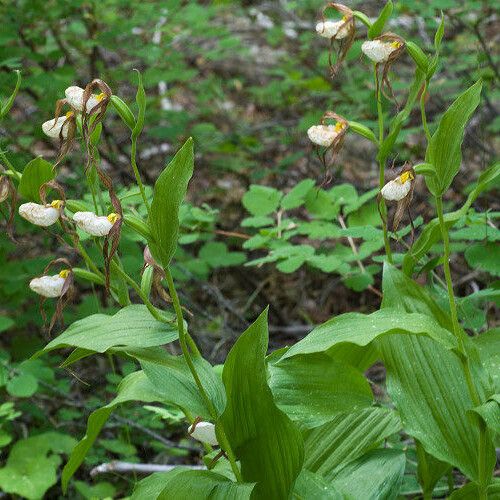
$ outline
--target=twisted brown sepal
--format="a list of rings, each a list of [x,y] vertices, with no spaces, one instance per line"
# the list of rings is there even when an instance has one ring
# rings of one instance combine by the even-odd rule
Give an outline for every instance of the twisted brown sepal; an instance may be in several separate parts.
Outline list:
[[[399,109],[399,106],[389,79],[389,72],[392,66],[405,50],[405,40],[401,37],[393,33],[385,33],[375,39],[385,42],[395,42],[401,44],[389,56],[388,60],[383,63],[378,63],[376,66],[377,77],[376,81],[377,87],[377,96],[380,88],[383,95],[389,100],[393,100]],[[380,81],[379,79],[379,68],[382,64],[382,76]],[[384,90],[384,85],[390,94],[388,96]]]
[[[70,290],[71,292],[74,279],[71,263],[65,258],[58,258],[51,261],[45,268],[42,275],[45,275],[52,266],[59,264],[64,264],[69,271],[68,275],[65,280],[61,294],[58,299],[56,305],[56,309],[51,319],[47,332],[49,336],[56,322],[60,320],[61,325],[64,329],[64,321],[63,312],[64,308],[70,299],[71,297]],[[46,329],[47,317],[43,308],[45,302],[47,298],[42,296],[40,299],[39,310],[44,322],[44,327]]]
[[[0,176],[0,193],[7,189],[7,198],[3,201],[9,200],[9,212],[8,216],[5,216],[6,222],[6,232],[9,238],[13,243],[17,243],[17,242],[14,236],[14,219],[16,211],[17,203],[17,192],[14,185],[12,181],[9,177],[5,176]]]
[[[102,79],[94,79],[85,86],[83,97],[82,126],[82,131],[87,153],[87,162],[85,168],[86,172],[94,161],[93,148],[90,142],[92,134],[97,126],[103,119],[110,101],[112,93],[111,88]],[[95,87],[100,90],[102,97],[100,101],[87,112],[87,104]],[[91,116],[94,119],[90,120]]]
[[[156,261],[153,257],[151,253],[148,245],[146,245],[143,252],[144,264],[141,271],[141,276],[148,265],[153,268],[152,292],[165,302],[170,304],[172,300],[168,293],[167,293],[162,285],[162,281],[165,277],[165,273],[163,269]]]
[[[66,119],[61,128],[59,135],[59,148],[54,167],[58,165],[62,160],[71,148],[76,134],[76,116],[73,110],[66,115]],[[62,108],[68,103],[66,99],[61,99],[56,102],[54,122],[54,126],[61,114]],[[63,137],[63,131],[66,127],[68,133],[66,138]]]
[[[336,35],[331,38],[328,56],[328,60],[331,78],[334,78],[339,72],[342,64],[346,56],[354,41],[356,32],[353,11],[343,4],[329,2],[323,9],[321,16],[322,23],[326,21],[325,13],[327,9],[332,8],[339,12],[345,20],[343,24],[339,28]],[[339,43],[335,65],[332,60],[332,55],[335,41],[339,41]],[[337,34],[346,27],[349,33],[345,38],[339,39],[337,38]]]

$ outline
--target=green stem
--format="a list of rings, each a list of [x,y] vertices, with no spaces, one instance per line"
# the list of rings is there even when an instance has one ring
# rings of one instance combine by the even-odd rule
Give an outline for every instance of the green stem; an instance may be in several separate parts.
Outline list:
[[[425,82],[421,93],[420,100],[420,105],[421,117],[423,126],[427,140],[427,142],[431,142],[431,135],[429,130],[426,116],[425,105],[425,99],[427,92],[427,90],[428,82]]]
[[[436,206],[443,244],[444,256],[443,266],[448,294],[450,310],[454,335],[457,339],[463,371],[468,389],[473,405],[476,407],[481,404],[481,399],[473,380],[472,372],[465,344],[466,342],[466,335],[459,323],[456,302],[453,289],[453,284],[449,262],[450,256],[450,250],[448,230],[445,223],[444,218],[442,200],[442,196],[436,196]],[[479,430],[478,459],[478,470],[480,495],[480,499],[487,499],[486,488],[488,481],[488,475],[486,460],[486,427],[483,421],[480,419]]]
[[[177,293],[170,269],[167,267],[164,269],[169,291],[177,318],[180,344],[183,355],[208,410],[212,417],[215,423],[218,419],[218,414],[213,404],[207,394],[202,384],[191,357],[186,340],[187,335],[184,326],[184,322],[181,304]],[[236,458],[233,452],[221,423],[219,421],[218,426],[218,435],[221,446],[227,454],[232,470],[238,482],[242,482],[242,478],[241,473],[236,462]]]
[[[378,82],[377,68],[374,64],[374,77],[376,93],[375,94],[377,105],[378,122],[379,142],[379,147],[381,149],[384,138],[384,121],[382,105],[381,87]],[[381,216],[382,222],[384,243],[386,255],[389,263],[393,263],[392,253],[388,234],[387,221],[387,210],[385,201],[381,196],[380,203]],[[385,159],[379,159],[379,190],[381,191],[385,183]]]
[[[22,176],[14,167],[12,163],[10,162],[5,154],[1,149],[0,152],[0,159],[6,164],[9,169],[14,175],[18,181],[20,181]]]
[[[131,142],[131,163],[137,183],[139,188],[145,205],[147,210],[148,216],[149,218],[150,214],[150,207],[149,202],[146,196],[145,189],[141,179],[140,173],[136,162],[137,146],[137,138],[132,137]]]

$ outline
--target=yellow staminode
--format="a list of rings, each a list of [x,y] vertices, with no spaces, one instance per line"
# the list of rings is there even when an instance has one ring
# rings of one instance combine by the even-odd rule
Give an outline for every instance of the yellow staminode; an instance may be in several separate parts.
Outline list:
[[[106,96],[106,94],[102,92],[103,93],[98,94],[96,97],[96,98],[99,102],[103,100]]]
[[[400,175],[399,179],[402,184],[404,184],[408,181],[410,181],[414,179],[414,176],[412,172],[410,171],[406,171]]]
[[[53,200],[50,204],[50,206],[54,208],[59,209],[64,205],[64,202],[61,200]]]
[[[110,213],[107,217],[108,220],[113,224],[114,224],[120,219],[120,215],[116,213]]]
[[[68,111],[65,116],[67,117],[65,118],[71,118],[74,114],[74,112],[72,111]]]
[[[339,122],[338,121],[335,125],[335,132],[341,132],[345,127],[345,123]]]
[[[66,279],[69,275],[71,271],[68,269],[64,269],[59,272],[59,276],[64,279]]]
[[[402,42],[397,41],[393,41],[392,43],[391,41],[391,46],[397,49],[398,48],[400,48],[402,44],[400,43]]]

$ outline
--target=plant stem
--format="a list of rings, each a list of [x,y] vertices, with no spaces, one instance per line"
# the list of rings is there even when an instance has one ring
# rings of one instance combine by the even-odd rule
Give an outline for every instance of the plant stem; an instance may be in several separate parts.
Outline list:
[[[375,94],[377,105],[378,122],[379,142],[379,147],[381,149],[384,138],[384,121],[381,96],[381,89],[378,81],[377,68],[375,64],[374,67]],[[392,253],[389,240],[386,215],[387,215],[385,200],[381,197],[379,203],[383,228],[384,245],[387,258],[389,263],[393,263]],[[379,190],[381,191],[385,183],[385,160],[381,159],[379,161]]]
[[[429,130],[426,116],[425,103],[425,99],[427,92],[427,88],[428,84],[427,80],[424,84],[421,94],[420,99],[420,104],[421,118],[423,126],[427,140],[427,142],[431,142],[431,135]]]
[[[21,179],[22,175],[15,169],[13,165],[8,159],[4,152],[0,149],[0,158],[7,166],[17,179],[19,182]]]
[[[444,259],[443,266],[448,293],[449,303],[454,335],[457,339],[463,371],[468,389],[473,405],[476,407],[481,404],[481,398],[474,383],[468,355],[465,344],[466,340],[466,335],[459,323],[455,298],[453,290],[453,285],[449,263],[450,253],[448,230],[445,223],[444,218],[442,200],[442,196],[436,196],[436,206],[443,243]],[[488,474],[486,460],[486,427],[483,420],[479,419],[479,426],[478,460],[479,494],[481,500],[487,498],[486,490],[486,486],[488,482]]]
[[[179,340],[184,357],[187,364],[198,387],[200,394],[205,402],[206,406],[214,421],[218,421],[218,414],[213,404],[207,394],[202,384],[191,357],[186,340],[186,332],[184,328],[184,320],[181,305],[170,270],[167,266],[164,270],[170,294],[177,317],[179,336]],[[236,459],[225,433],[222,425],[219,421],[218,426],[219,441],[221,446],[227,454],[233,472],[238,482],[242,482],[242,476],[237,464]]]
[[[131,143],[131,163],[138,186],[145,205],[147,210],[148,216],[149,218],[150,214],[150,207],[149,202],[146,196],[145,189],[141,179],[140,173],[136,162],[137,146],[137,138],[132,136]]]

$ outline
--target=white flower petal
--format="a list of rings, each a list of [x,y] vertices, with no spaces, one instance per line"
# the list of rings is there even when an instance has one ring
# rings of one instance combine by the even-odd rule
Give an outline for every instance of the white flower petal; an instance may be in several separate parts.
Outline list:
[[[190,434],[193,438],[213,446],[218,446],[218,441],[215,432],[215,427],[213,423],[203,421],[196,424],[194,430]],[[189,430],[192,428],[190,426]]]
[[[316,32],[321,36],[327,38],[331,38],[335,36],[337,40],[338,39],[342,39],[346,37],[349,33],[349,23],[347,23],[343,20],[339,21],[326,21],[321,21],[316,24]]]
[[[392,42],[384,42],[380,40],[373,40],[371,41],[366,41],[363,43],[361,48],[364,54],[370,59],[376,63],[386,62],[391,54],[397,49]]]
[[[407,196],[411,188],[411,181],[407,180],[406,182],[402,183],[399,177],[389,182],[382,188],[381,193],[384,199],[391,201],[399,201]]]
[[[39,226],[46,227],[53,225],[60,217],[60,210],[51,206],[47,206],[29,202],[19,206],[19,212],[20,216],[32,223]]]
[[[71,107],[77,111],[82,112],[83,110],[83,101],[84,89],[77,86],[70,86],[65,91],[66,100]],[[87,112],[90,112],[99,102],[98,98],[93,93],[89,98],[87,102],[86,109]]]
[[[62,116],[57,118],[57,120],[53,119],[47,121],[42,124],[42,129],[45,134],[50,137],[58,139],[60,135],[62,129],[62,137],[65,139],[68,135],[69,121],[67,122],[67,116]]]
[[[46,275],[31,280],[29,285],[31,289],[38,294],[44,296],[44,297],[55,298],[60,296],[66,279],[58,275],[50,276]]]
[[[339,133],[335,125],[316,125],[308,128],[307,134],[310,140],[315,144],[320,146],[329,147],[333,142]]]
[[[106,216],[99,216],[92,212],[76,212],[73,216],[73,220],[77,226],[85,232],[94,236],[106,236],[110,230],[113,225]]]

